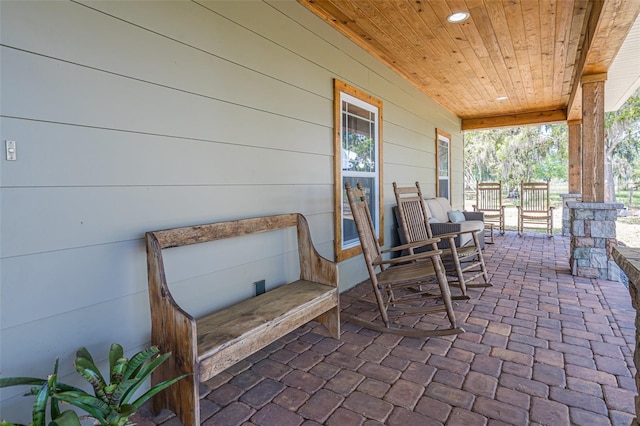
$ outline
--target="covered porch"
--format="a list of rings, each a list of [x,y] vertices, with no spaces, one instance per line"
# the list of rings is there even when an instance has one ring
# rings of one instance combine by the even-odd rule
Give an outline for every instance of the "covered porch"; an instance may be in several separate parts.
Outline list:
[[[375,332],[344,323],[341,341],[330,338],[322,327],[312,323],[279,340],[203,385],[201,389],[203,425],[249,425],[363,425],[429,425],[444,424],[467,425],[507,424],[596,425],[629,425],[635,416],[634,405],[635,389],[633,360],[635,312],[631,306],[628,290],[622,283],[572,276],[569,266],[570,238],[559,236],[550,239],[541,234],[529,233],[520,238],[513,230],[497,237],[494,245],[487,245],[485,256],[494,287],[484,289],[471,289],[471,301],[458,303],[455,310],[466,332],[462,335],[419,339]],[[136,420],[140,426],[180,424],[171,411],[165,410],[155,418],[146,410]],[[348,309],[352,298],[370,290],[367,281],[342,294],[342,310]],[[439,315],[427,315],[423,320],[438,323]]]
[[[307,8],[330,1],[197,2],[2,2],[2,93],[1,130],[6,152],[0,170],[0,269],[0,366],[3,376],[47,375],[55,357],[61,357],[61,379],[75,378],[71,358],[80,345],[101,354],[114,341],[131,353],[150,345],[150,328],[143,234],[148,230],[296,211],[309,216],[315,244],[326,258],[334,257],[335,228],[334,121],[332,81],[342,80],[384,101],[384,179],[379,183],[384,217],[391,218],[391,182],[423,182],[433,196],[436,188],[436,129],[451,133],[451,203],[455,209],[463,205],[463,130],[569,120],[578,159],[600,147],[603,109],[602,90],[610,64],[640,8],[639,2],[591,1],[555,2],[557,19],[545,19],[546,2],[508,2],[505,6],[538,5],[537,16],[520,10],[518,22],[530,24],[530,16],[548,24],[543,35],[513,29],[515,53],[536,60],[538,73],[521,75],[536,87],[520,84],[510,56],[489,57],[480,49],[484,38],[496,45],[483,8],[478,9],[477,18],[447,32],[446,16],[458,2],[431,2],[442,9],[426,27],[452,43],[424,56],[407,55],[393,44],[380,44],[437,73],[421,77],[442,94],[425,91],[387,58],[355,40],[366,37],[338,32]],[[304,327],[233,367],[203,387],[204,424],[408,424],[451,423],[629,424],[634,415],[632,362],[633,314],[627,291],[620,283],[570,276],[568,238],[526,235],[522,240],[509,233],[486,251],[495,287],[474,293],[471,301],[456,306],[467,333],[457,337],[416,340],[374,333],[346,325],[340,341],[325,337],[320,327]],[[219,261],[201,273],[182,268],[175,281],[194,316],[210,308],[198,295],[213,284],[221,306],[253,295],[255,280],[266,279],[269,286],[281,283],[293,267],[264,272],[257,253],[230,269]],[[351,288],[367,275],[358,256],[340,262],[340,281],[345,309],[353,292],[367,291],[367,283]],[[15,389],[0,393],[0,417],[27,423],[29,402]],[[602,157],[580,162],[579,191],[601,181]],[[550,52],[528,47],[527,37],[554,47],[562,76],[549,66]],[[474,66],[458,80],[452,66],[472,52]],[[167,411],[157,418],[138,418],[138,425],[179,424]],[[575,21],[570,42],[550,36],[570,20]],[[498,12],[498,24],[513,21]],[[385,235],[394,231],[386,220]],[[600,191],[590,201],[602,201]]]

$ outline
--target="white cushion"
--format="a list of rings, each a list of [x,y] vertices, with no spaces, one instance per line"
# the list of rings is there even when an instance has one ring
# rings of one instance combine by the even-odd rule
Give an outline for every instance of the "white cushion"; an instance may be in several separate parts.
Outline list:
[[[450,202],[447,198],[441,197],[436,197],[435,199],[437,203],[438,203],[445,214],[449,211],[453,210],[452,209]]]
[[[433,198],[425,200],[432,217],[443,223],[449,222],[449,218],[446,212],[452,209],[450,207],[445,210],[444,211],[441,204],[438,200],[438,198]]]
[[[467,231],[471,230],[476,231],[481,231],[484,229],[484,225],[483,221],[471,220],[460,223],[460,229],[463,231]]]
[[[460,225],[461,231],[482,231],[484,228],[484,223],[481,221],[472,220],[470,221],[461,222]],[[460,234],[460,246],[462,247],[473,244],[473,239],[472,234],[469,233],[465,234]]]

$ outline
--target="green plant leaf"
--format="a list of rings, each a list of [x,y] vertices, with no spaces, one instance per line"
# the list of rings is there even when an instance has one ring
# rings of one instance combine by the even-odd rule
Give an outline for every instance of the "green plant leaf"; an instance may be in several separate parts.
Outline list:
[[[128,403],[130,399],[138,388],[139,388],[150,374],[163,362],[172,354],[169,351],[168,353],[161,355],[156,356],[155,358],[148,362],[141,365],[137,372],[135,376],[136,384],[130,387],[126,391],[122,397],[122,401],[125,403]]]
[[[137,379],[122,380],[110,396],[109,404],[113,406],[120,406],[123,401],[123,397],[128,394],[131,388],[137,389],[139,386],[138,382],[142,383]]]
[[[33,406],[32,411],[32,424],[35,426],[45,426],[46,408],[47,403],[49,396],[49,391],[48,382],[45,382],[36,396]]]
[[[115,369],[118,362],[124,356],[124,352],[122,346],[116,343],[113,343],[110,348],[109,355],[109,363],[110,379],[110,383],[114,382]]]
[[[73,411],[67,410],[50,422],[48,426],[81,426],[81,423],[77,414]]]
[[[120,415],[127,418],[131,416],[136,413],[137,409],[138,408],[131,404],[123,404],[120,408]]]
[[[8,377],[6,378],[0,378],[0,388],[12,386],[25,385],[32,385],[41,386],[48,381],[44,379],[29,377]]]
[[[54,393],[54,397],[60,400],[68,403],[85,411],[103,425],[108,424],[106,418],[112,412],[112,408],[108,404],[96,397],[85,392],[67,391],[67,392]]]
[[[143,380],[147,378],[155,369],[167,359],[171,356],[171,352],[157,356],[151,360],[147,363],[143,364],[136,375],[136,378]]]
[[[124,357],[120,357],[117,361],[111,372],[111,380],[110,385],[118,385],[123,379],[124,373],[128,365],[128,359]]]
[[[122,379],[127,380],[132,377],[137,375],[138,372],[142,366],[148,359],[152,357],[159,352],[158,346],[152,346],[149,348],[139,352],[132,357],[124,374]]]
[[[93,371],[98,375],[103,383],[106,383],[104,378],[101,374],[99,369],[97,368],[93,359],[91,355],[85,347],[81,347],[76,353],[76,364],[81,360],[82,364],[84,367]]]
[[[75,365],[77,372],[91,384],[94,390],[95,395],[104,401],[108,403],[108,398],[105,391],[106,384],[104,381],[98,370],[97,372],[94,364],[85,358],[77,358]]]
[[[192,374],[184,374],[180,376],[160,383],[154,386],[137,399],[132,403],[136,408],[139,408],[147,401],[152,397],[175,383]]]
[[[58,387],[57,384],[57,376],[59,361],[57,357],[54,366],[54,373],[49,377],[48,381],[49,393],[56,391]],[[57,400],[52,398],[51,401],[50,408],[51,418],[54,419],[58,418],[61,415],[58,402]]]

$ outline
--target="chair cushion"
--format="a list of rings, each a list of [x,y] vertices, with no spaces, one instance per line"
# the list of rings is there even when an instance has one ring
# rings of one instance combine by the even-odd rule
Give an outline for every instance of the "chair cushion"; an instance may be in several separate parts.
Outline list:
[[[459,210],[453,210],[448,212],[448,216],[449,220],[453,223],[458,223],[466,221],[465,215]]]
[[[484,230],[484,222],[480,221],[472,220],[468,221],[467,221],[460,223],[460,229],[464,231],[469,231],[471,230],[476,231],[480,231]]]
[[[472,221],[467,221],[460,223],[461,231],[471,231],[469,230],[478,231],[482,231],[484,228],[484,223],[481,221],[470,220]],[[460,246],[462,247],[473,244],[473,238],[471,234],[460,234]]]

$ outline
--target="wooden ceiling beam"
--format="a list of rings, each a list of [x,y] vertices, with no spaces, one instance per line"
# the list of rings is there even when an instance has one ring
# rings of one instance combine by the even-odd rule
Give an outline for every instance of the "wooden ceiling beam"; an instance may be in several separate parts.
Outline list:
[[[488,117],[472,118],[462,119],[461,125],[463,131],[470,130],[481,130],[502,127],[513,127],[527,125],[553,123],[567,121],[567,115],[566,110],[562,109],[557,110],[543,111],[526,113],[505,115]]]
[[[622,3],[618,0],[595,0],[587,27],[587,31],[580,54],[580,59],[577,61],[571,94],[568,105],[568,119],[580,119],[582,114],[581,78],[585,75],[606,73],[613,62],[628,33],[640,12],[640,1],[627,1]]]
[[[567,107],[568,119],[572,120],[581,119],[582,115],[581,77],[585,66],[588,54],[596,34],[597,27],[603,15],[604,4],[604,0],[598,0],[591,3],[592,8],[588,18],[588,22],[584,38],[580,52],[580,56],[577,61],[574,68],[574,74],[572,78],[572,87]]]

